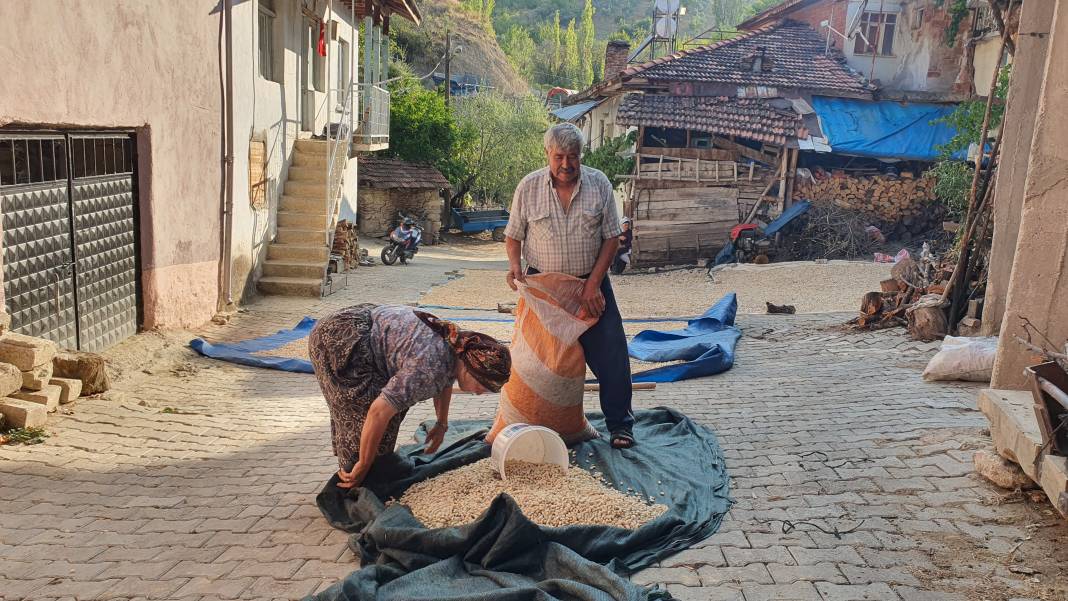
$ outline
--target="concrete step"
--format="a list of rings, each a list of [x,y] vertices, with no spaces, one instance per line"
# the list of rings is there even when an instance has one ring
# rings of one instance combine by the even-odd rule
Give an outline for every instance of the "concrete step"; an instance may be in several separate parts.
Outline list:
[[[317,196],[325,200],[326,196],[326,186],[325,181],[298,181],[290,180],[285,183],[284,192],[285,195],[305,197],[313,197]]]
[[[293,160],[293,166],[300,167],[315,167],[325,174],[328,161],[328,157],[324,154],[322,155],[299,152],[295,152]]]
[[[325,228],[327,224],[327,215],[324,213],[320,214],[299,212],[279,212],[277,215],[277,222],[279,227],[306,229],[318,229]]]
[[[266,295],[311,297],[320,298],[322,293],[322,280],[318,279],[283,277],[269,276],[260,278],[258,285],[259,290]]]
[[[295,261],[321,261],[324,265],[329,258],[329,251],[325,245],[318,246],[312,245],[288,244],[271,244],[268,248],[267,259],[272,260]]]
[[[320,245],[325,246],[328,242],[327,232],[323,228],[313,229],[306,229],[287,227],[279,227],[274,242],[278,244],[291,244],[308,246],[315,245]]]
[[[265,277],[282,277],[302,279],[316,279],[320,280],[325,276],[326,268],[325,262],[315,262],[291,260],[269,260],[264,262],[264,269],[263,273]]]
[[[327,173],[326,164],[324,160],[322,167],[314,166],[291,166],[288,172],[288,181],[318,181],[325,182]]]
[[[287,212],[310,213],[325,215],[327,210],[327,204],[324,197],[320,196],[283,196],[280,202],[279,210]]]
[[[295,140],[295,150],[300,153],[305,153],[326,156],[329,151],[329,146],[327,140],[301,139]]]

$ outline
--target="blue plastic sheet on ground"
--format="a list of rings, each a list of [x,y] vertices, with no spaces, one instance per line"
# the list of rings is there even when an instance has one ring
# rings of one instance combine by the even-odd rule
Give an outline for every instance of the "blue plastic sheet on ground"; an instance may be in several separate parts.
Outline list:
[[[629,345],[630,356],[643,361],[657,362],[686,361],[685,363],[671,365],[640,372],[632,376],[633,382],[672,382],[713,375],[729,370],[733,365],[736,345],[742,333],[734,324],[737,310],[736,293],[728,293],[702,316],[688,322],[686,329],[669,331],[646,330],[638,334]]]
[[[889,101],[870,101],[816,96],[812,100],[812,107],[819,116],[821,128],[834,152],[868,157],[910,160],[936,160],[940,154],[937,147],[950,141],[957,134],[956,129],[947,124],[934,122],[954,112],[956,104],[908,103]],[[966,159],[966,151],[959,151],[952,158]]]
[[[315,373],[311,364],[307,359],[265,356],[257,353],[272,350],[308,336],[317,321],[310,317],[304,317],[293,329],[283,330],[269,336],[237,342],[212,343],[200,338],[190,341],[189,346],[201,355],[223,361],[254,367],[301,373]],[[691,321],[693,317],[649,317],[645,318],[624,319],[628,323],[653,323]],[[514,317],[464,317],[451,319],[458,322],[476,322],[509,323],[514,322]],[[458,310],[463,308],[438,306],[427,306],[419,308],[428,308]]]
[[[331,525],[351,534],[350,546],[362,559],[362,568],[311,598],[320,601],[472,601],[664,601],[674,598],[665,591],[655,591],[629,582],[626,576],[687,548],[715,533],[731,504],[728,472],[714,432],[670,408],[634,412],[637,446],[622,451],[611,448],[606,436],[575,445],[573,465],[602,474],[610,486],[650,497],[667,506],[666,513],[634,530],[588,525],[555,528],[543,527],[529,521],[509,496],[499,495],[475,522],[457,528],[427,529],[404,505],[383,503],[400,496],[412,485],[490,456],[490,448],[483,441],[491,420],[453,422],[439,451],[423,455],[421,444],[402,447],[394,453],[379,456],[360,490],[344,491],[336,487],[336,473],[317,496],[317,505]],[[587,414],[592,426],[605,432],[603,415]],[[429,424],[422,424],[419,439],[424,439]]]
[[[283,330],[269,336],[238,342],[212,344],[200,338],[192,340],[189,344],[192,349],[204,356],[242,365],[300,373],[314,373],[311,363],[305,359],[262,356],[254,354],[277,348],[308,336],[317,321],[310,317],[305,317],[293,329]]]

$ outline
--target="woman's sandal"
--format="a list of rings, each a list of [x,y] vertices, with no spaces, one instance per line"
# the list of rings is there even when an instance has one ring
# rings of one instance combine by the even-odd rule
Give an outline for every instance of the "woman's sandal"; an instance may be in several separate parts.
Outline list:
[[[636,443],[632,432],[628,429],[620,429],[611,433],[610,443],[613,449],[627,449],[633,447]]]

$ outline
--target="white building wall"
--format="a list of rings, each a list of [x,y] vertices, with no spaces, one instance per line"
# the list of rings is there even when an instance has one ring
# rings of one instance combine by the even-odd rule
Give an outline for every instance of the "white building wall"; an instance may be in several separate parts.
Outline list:
[[[339,47],[339,40],[347,42],[350,50],[359,53],[358,30],[351,26],[350,10],[335,0],[328,15],[325,5],[320,5],[321,15],[327,23],[326,89],[334,92],[313,91],[305,95],[301,91],[301,78],[310,75],[303,63],[304,30],[305,24],[299,0],[275,0],[276,18],[275,30],[276,72],[281,69],[280,81],[270,81],[259,73],[259,0],[250,0],[233,5],[234,93],[234,163],[233,268],[234,296],[240,298],[253,291],[261,273],[267,247],[276,234],[276,217],[296,139],[321,135],[336,102],[325,103],[327,97],[337,98]],[[249,141],[253,139],[264,140],[266,147],[266,204],[261,209],[251,206],[249,190]],[[356,198],[355,159],[351,159],[347,172],[344,198],[354,213]],[[357,55],[350,59],[352,82],[359,82]],[[337,40],[331,39],[330,24],[337,21]],[[317,25],[313,29],[312,52],[318,39]],[[305,123],[308,109],[314,117],[314,123]]]

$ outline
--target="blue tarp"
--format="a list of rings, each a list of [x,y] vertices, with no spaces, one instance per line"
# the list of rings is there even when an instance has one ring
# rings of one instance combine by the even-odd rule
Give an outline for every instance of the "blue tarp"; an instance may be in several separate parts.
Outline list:
[[[315,373],[309,360],[302,359],[262,356],[254,355],[256,353],[274,349],[308,336],[317,321],[310,317],[305,317],[294,329],[282,330],[270,336],[240,342],[212,344],[200,338],[192,340],[189,344],[192,349],[205,356],[242,365],[302,373]]]
[[[804,200],[794,204],[788,208],[777,218],[770,223],[763,231],[765,236],[773,236],[794,219],[807,211],[811,206],[811,202]]]
[[[647,330],[638,334],[629,345],[630,356],[640,360],[655,362],[684,361],[688,362],[643,371],[632,376],[633,382],[672,382],[712,375],[727,371],[733,366],[735,348],[742,332],[734,326],[737,309],[736,293],[728,293],[702,316],[689,322],[684,330],[665,331]]]
[[[812,106],[819,117],[822,130],[834,152],[851,155],[908,160],[935,160],[939,155],[938,146],[948,143],[957,131],[947,124],[932,122],[947,116],[955,110],[955,105],[924,103],[905,103],[890,101],[868,101],[817,96],[812,98]],[[955,153],[954,158],[964,160],[967,155],[966,151]]]
[[[254,367],[301,373],[314,373],[311,363],[305,359],[266,356],[256,354],[275,349],[308,336],[317,321],[310,317],[305,317],[293,329],[283,330],[265,337],[237,342],[212,344],[200,338],[192,340],[189,344],[192,349],[204,356],[228,362]],[[653,323],[691,321],[700,318],[682,317],[646,317],[644,318],[623,319],[627,323]],[[450,319],[461,322],[512,323],[515,317],[463,317]],[[419,307],[424,309],[475,310],[462,307],[436,306],[427,305]]]

